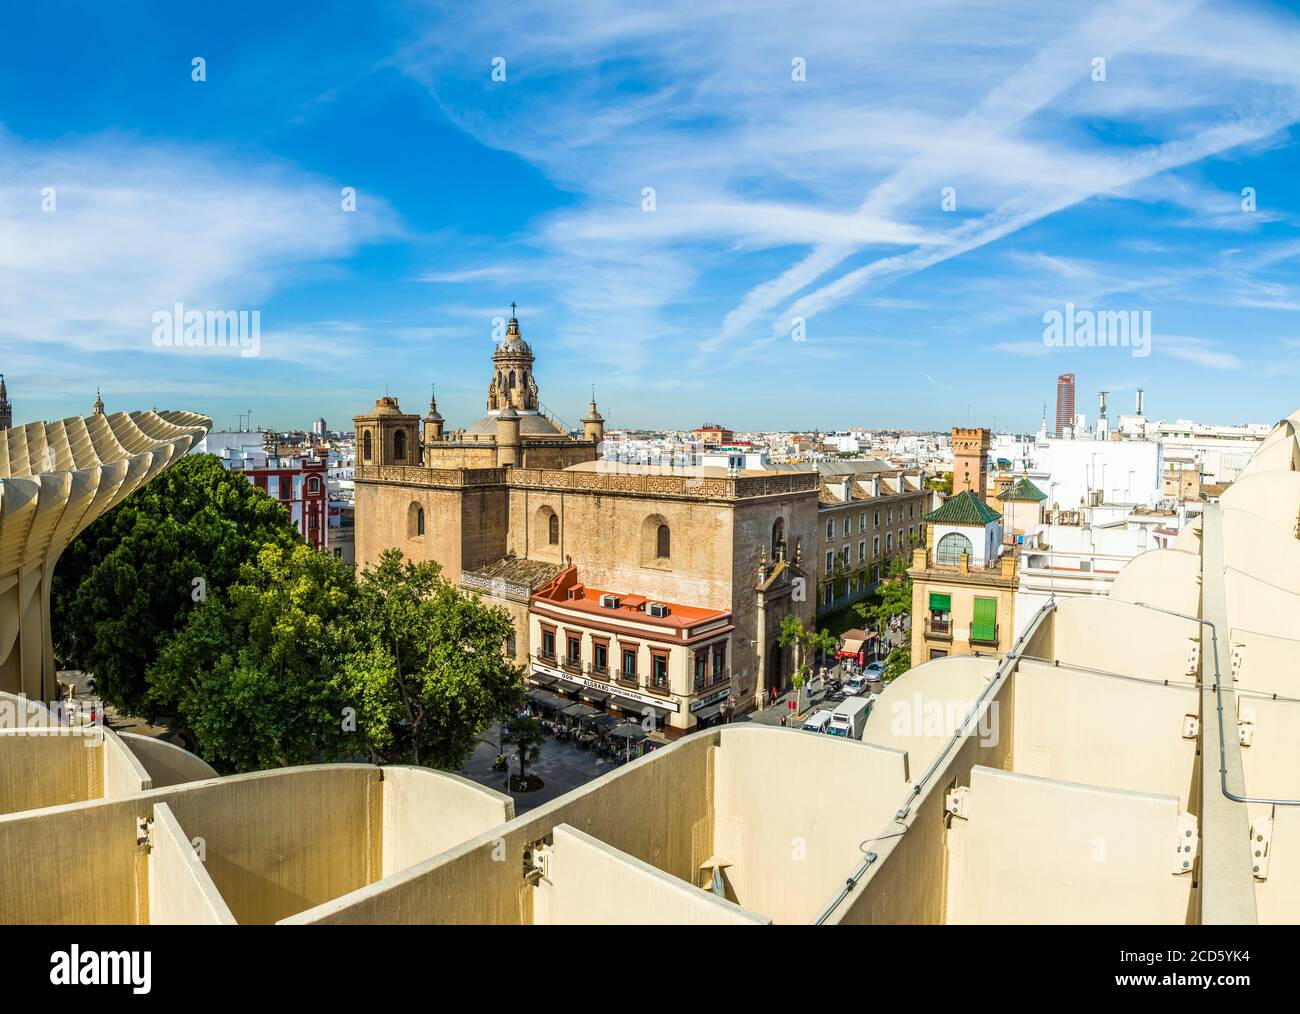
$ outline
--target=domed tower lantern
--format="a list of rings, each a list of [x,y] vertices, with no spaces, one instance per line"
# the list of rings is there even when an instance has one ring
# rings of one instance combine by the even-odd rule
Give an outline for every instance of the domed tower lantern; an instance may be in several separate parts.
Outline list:
[[[533,375],[534,355],[529,345],[522,337],[518,320],[515,314],[518,305],[511,303],[512,315],[508,323],[505,337],[496,348],[493,357],[494,374],[489,386],[488,411],[494,413],[509,407],[518,411],[535,412],[539,409],[537,388]]]

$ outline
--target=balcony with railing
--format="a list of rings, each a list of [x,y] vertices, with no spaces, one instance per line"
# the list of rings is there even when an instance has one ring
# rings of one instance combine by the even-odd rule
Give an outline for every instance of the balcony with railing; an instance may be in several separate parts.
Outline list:
[[[705,674],[703,679],[697,676],[692,679],[692,693],[702,693],[716,688],[728,682],[731,676],[730,670],[721,670],[715,671],[711,670]]]
[[[925,624],[925,636],[930,639],[951,642],[953,638],[953,625],[950,618],[944,619],[930,615]]]
[[[999,626],[995,623],[987,625],[981,625],[977,624],[972,626],[969,638],[969,644],[974,645],[997,647],[999,640]]]

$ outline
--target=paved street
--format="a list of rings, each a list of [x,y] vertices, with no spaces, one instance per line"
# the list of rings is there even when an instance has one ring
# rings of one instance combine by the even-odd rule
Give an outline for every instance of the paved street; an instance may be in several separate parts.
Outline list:
[[[490,729],[485,737],[490,742],[480,742],[462,774],[481,784],[512,795],[516,802],[516,813],[523,813],[590,781],[613,769],[617,762],[599,757],[592,750],[581,750],[572,741],[560,742],[548,736],[543,744],[540,760],[528,767],[529,773],[538,775],[545,783],[541,789],[527,793],[508,792],[505,772],[491,770],[497,755],[494,729]],[[514,747],[507,747],[506,752],[512,772],[518,772]]]
[[[818,678],[811,690],[805,688],[802,699],[803,711],[790,710],[789,703],[795,700],[796,692],[792,689],[778,696],[775,704],[770,703],[761,711],[752,711],[735,719],[736,722],[750,721],[773,726],[781,726],[783,716],[786,720],[786,727],[797,729],[801,727],[803,720],[823,706],[833,708],[834,704],[823,705],[824,691]],[[840,673],[840,665],[828,668],[827,675],[838,677]]]

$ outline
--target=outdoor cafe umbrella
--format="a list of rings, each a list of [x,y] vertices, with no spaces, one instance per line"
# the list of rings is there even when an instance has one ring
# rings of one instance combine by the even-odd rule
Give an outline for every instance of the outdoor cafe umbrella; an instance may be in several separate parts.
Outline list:
[[[634,743],[638,743],[646,739],[647,735],[639,724],[628,722],[624,722],[611,730],[610,735],[627,741],[625,747],[623,758],[625,763],[631,759],[631,748]]]
[[[634,742],[646,739],[647,735],[641,727],[641,726],[635,723],[625,722],[610,730],[609,735]]]

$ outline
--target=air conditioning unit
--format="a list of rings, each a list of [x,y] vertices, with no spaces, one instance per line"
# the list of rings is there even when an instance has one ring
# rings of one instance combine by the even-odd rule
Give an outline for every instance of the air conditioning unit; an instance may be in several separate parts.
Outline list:
[[[605,594],[601,596],[601,606],[605,608],[616,609],[620,607],[621,601],[618,596],[610,594]]]
[[[650,615],[658,618],[662,618],[669,615],[669,607],[662,603],[650,603],[648,607]]]

